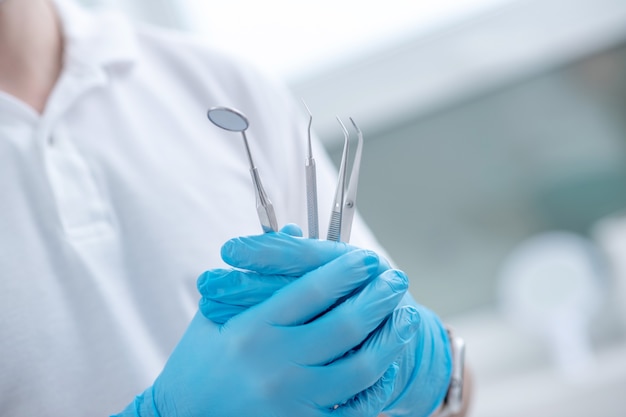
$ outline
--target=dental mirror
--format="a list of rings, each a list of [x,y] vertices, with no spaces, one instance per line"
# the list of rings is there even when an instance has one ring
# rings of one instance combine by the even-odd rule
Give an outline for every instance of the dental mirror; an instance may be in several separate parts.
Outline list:
[[[238,111],[234,109],[225,107],[215,107],[208,110],[207,115],[208,119],[214,124],[219,127],[226,130],[236,132],[243,132],[249,127],[249,123],[246,117]]]
[[[274,231],[278,231],[278,225],[272,202],[271,202],[264,189],[256,166],[253,160],[245,131],[248,129],[249,125],[248,119],[241,113],[234,109],[226,107],[213,107],[208,110],[207,115],[208,119],[215,125],[225,130],[235,132],[241,133],[244,143],[249,162],[251,174],[256,196],[256,206],[257,212],[262,228],[265,233]]]
[[[241,132],[244,142],[251,169],[256,169],[251,153],[245,132],[249,126],[248,118],[240,112],[234,109],[226,107],[213,107],[208,110],[207,115],[208,119],[215,125],[225,130],[235,132]]]

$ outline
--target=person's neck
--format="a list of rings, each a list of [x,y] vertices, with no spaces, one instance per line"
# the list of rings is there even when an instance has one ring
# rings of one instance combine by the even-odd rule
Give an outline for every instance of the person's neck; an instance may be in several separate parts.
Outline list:
[[[63,51],[63,44],[60,24],[53,6],[48,0],[8,0],[0,5],[0,90],[5,92],[26,103],[39,113],[43,112],[49,96],[61,72]]]

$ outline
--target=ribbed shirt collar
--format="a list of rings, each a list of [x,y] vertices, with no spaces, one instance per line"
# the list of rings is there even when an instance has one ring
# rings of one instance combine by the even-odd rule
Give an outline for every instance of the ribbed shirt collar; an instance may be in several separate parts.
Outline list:
[[[127,68],[135,62],[137,54],[137,48],[135,36],[132,26],[125,18],[120,15],[104,11],[98,11],[96,16],[92,13],[85,10],[72,0],[53,0],[61,20],[65,44],[65,53],[66,65],[78,64],[94,68]]]

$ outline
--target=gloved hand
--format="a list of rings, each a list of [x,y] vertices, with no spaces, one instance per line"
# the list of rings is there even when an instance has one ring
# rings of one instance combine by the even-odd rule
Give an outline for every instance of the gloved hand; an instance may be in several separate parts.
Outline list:
[[[299,279],[281,289],[280,293],[251,307],[222,325],[209,321],[198,312],[152,387],[139,396],[119,415],[144,417],[245,416],[305,417],[332,416],[375,416],[388,401],[394,387],[397,366],[394,362],[416,333],[420,322],[419,315],[414,308],[396,308],[409,286],[404,274],[389,269],[379,275],[379,258],[372,252],[360,250],[350,252],[304,275]],[[334,309],[328,309],[339,300],[353,293],[358,287],[363,289]]]
[[[344,256],[358,248],[343,243],[301,238],[302,234],[297,226],[289,225],[280,232],[232,239],[222,247],[222,259],[237,269],[218,269],[205,272],[198,280],[198,288],[201,294],[200,309],[207,318],[219,323],[228,323],[229,319],[282,291],[283,287],[297,280],[302,276],[323,266],[328,262],[336,262]],[[385,415],[393,416],[429,416],[443,400],[451,376],[451,350],[446,331],[439,319],[433,312],[417,304],[407,292],[401,301],[400,306],[410,306],[419,311],[422,323],[419,332],[398,360],[399,368],[395,389],[384,408]],[[389,268],[388,263],[381,259],[378,272]]]

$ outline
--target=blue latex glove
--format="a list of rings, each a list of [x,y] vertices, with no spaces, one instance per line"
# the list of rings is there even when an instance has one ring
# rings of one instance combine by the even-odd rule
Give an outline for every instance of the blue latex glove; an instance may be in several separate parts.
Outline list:
[[[202,295],[199,308],[206,317],[222,324],[236,315],[276,294],[280,294],[282,288],[305,274],[358,249],[343,243],[301,238],[301,231],[293,224],[276,233],[232,239],[221,248],[224,261],[238,269],[209,270],[198,279],[198,288]],[[443,400],[449,383],[451,372],[451,354],[449,342],[445,329],[437,316],[429,310],[417,304],[407,292],[399,305],[414,307],[419,311],[422,322],[418,335],[411,341],[411,345],[398,360],[399,368],[395,390],[384,408],[385,414],[392,416],[429,416]],[[381,260],[378,273],[389,267],[386,261]]]
[[[299,279],[283,287],[279,293],[232,318],[224,325],[216,324],[197,314],[153,385],[141,395],[122,412],[123,416],[159,417],[230,416],[316,417],[327,416],[375,416],[389,400],[394,387],[398,367],[394,362],[416,333],[420,324],[419,314],[412,308],[396,308],[409,286],[405,275],[391,270],[379,274],[379,258],[372,252],[360,250],[348,253],[304,275]],[[363,289],[336,308],[328,309],[358,288]]]

